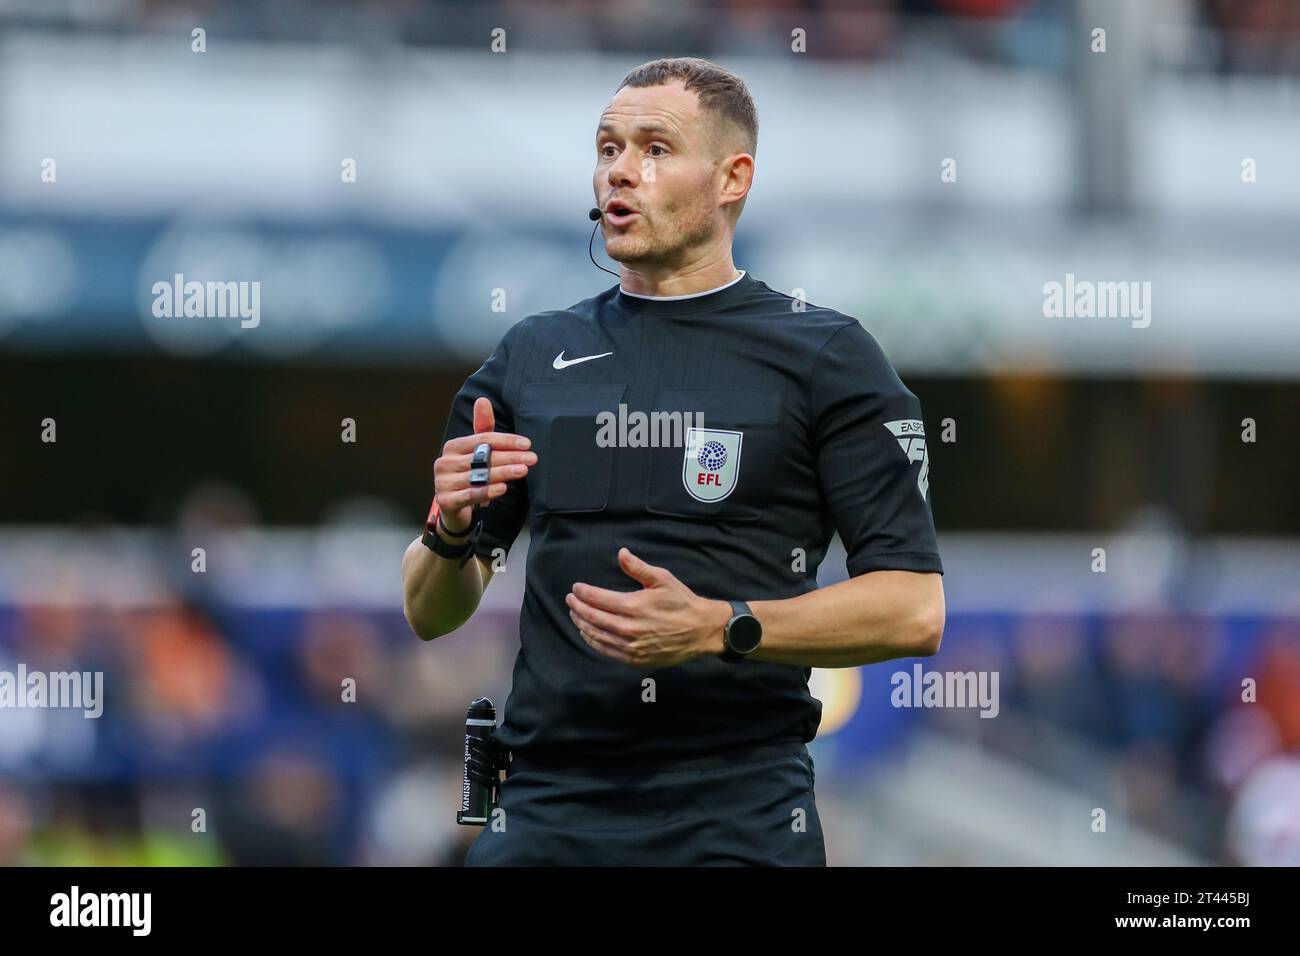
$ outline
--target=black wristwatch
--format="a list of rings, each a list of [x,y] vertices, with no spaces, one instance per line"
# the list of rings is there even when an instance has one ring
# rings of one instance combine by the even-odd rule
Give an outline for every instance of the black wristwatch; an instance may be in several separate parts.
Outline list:
[[[459,533],[451,531],[442,521],[440,510],[427,523],[421,538],[422,543],[436,554],[442,557],[460,561],[460,567],[464,567],[474,554],[482,529],[482,518],[477,507],[472,512],[471,528]],[[452,544],[444,540],[437,532],[439,524],[444,533],[452,538],[464,538],[463,544]]]
[[[740,662],[758,648],[761,641],[762,631],[761,622],[752,614],[748,605],[742,601],[733,600],[729,602],[732,609],[732,616],[724,627],[724,640],[727,650],[718,656],[728,662]]]

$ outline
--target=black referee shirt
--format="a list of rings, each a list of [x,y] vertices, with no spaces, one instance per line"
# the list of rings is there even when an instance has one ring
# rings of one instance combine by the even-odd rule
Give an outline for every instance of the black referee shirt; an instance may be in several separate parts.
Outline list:
[[[637,669],[601,655],[587,645],[571,621],[564,598],[576,581],[625,592],[641,588],[618,567],[617,552],[623,545],[652,565],[663,566],[699,595],[712,599],[772,600],[811,592],[833,531],[840,533],[851,577],[883,568],[942,573],[928,493],[928,463],[919,402],[900,380],[876,342],[855,319],[830,309],[800,303],[745,273],[734,283],[703,295],[675,300],[637,298],[613,287],[566,309],[532,314],[512,327],[455,398],[444,440],[472,433],[472,403],[481,395],[492,400],[497,430],[528,435],[539,462],[485,511],[479,555],[510,548],[526,521],[531,533],[518,655],[498,737],[507,747],[536,759],[598,764],[620,759],[670,762],[754,745],[814,739],[822,708],[806,686],[812,669],[757,661],[730,663],[708,656],[677,667]],[[653,703],[642,682],[654,678]]]

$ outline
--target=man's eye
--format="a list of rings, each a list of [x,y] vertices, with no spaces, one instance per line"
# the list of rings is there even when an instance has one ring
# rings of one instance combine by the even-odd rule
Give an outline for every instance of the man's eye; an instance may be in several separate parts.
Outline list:
[[[657,144],[651,146],[651,150],[659,150],[664,151],[659,155],[666,154],[666,148]]]

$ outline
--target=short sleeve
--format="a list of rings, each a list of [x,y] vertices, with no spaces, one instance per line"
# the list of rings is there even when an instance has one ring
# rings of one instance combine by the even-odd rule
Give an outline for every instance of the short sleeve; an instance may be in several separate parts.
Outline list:
[[[879,569],[943,573],[930,504],[928,456],[919,400],[903,384],[873,337],[856,321],[834,333],[821,350],[814,364],[811,388],[814,449],[821,498],[847,551],[847,571],[852,577]]]
[[[453,400],[442,443],[473,433],[473,405],[478,397],[487,397],[492,403],[497,431],[511,432],[515,430],[514,407],[507,398],[507,381],[510,341],[518,325],[507,332],[493,352],[476,372],[469,376]],[[501,547],[507,555],[526,519],[529,506],[526,485],[522,480],[507,482],[507,492],[480,511],[483,521],[483,528],[476,549],[476,555],[491,559],[495,550]]]

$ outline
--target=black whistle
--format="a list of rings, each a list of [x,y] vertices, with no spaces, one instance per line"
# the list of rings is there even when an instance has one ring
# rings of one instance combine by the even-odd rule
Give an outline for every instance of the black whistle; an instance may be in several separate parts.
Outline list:
[[[469,482],[471,486],[486,486],[489,482],[489,475],[491,455],[491,446],[487,443],[482,443],[475,448],[471,459]]]

